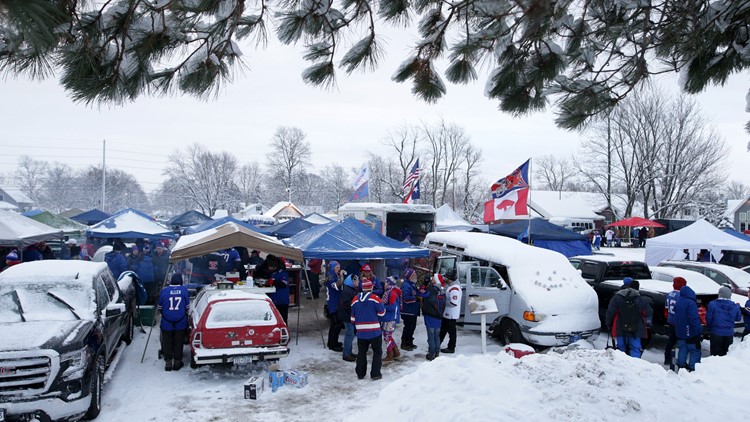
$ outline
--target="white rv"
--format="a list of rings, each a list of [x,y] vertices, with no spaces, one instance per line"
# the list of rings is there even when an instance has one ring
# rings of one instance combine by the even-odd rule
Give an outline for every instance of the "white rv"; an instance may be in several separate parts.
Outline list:
[[[480,328],[480,316],[468,313],[468,301],[473,297],[494,297],[499,313],[487,316],[492,323],[488,331],[505,344],[524,341],[534,345],[547,346],[565,345],[581,339],[589,339],[600,330],[597,295],[561,253],[526,245],[516,240],[491,234],[454,232],[435,232],[427,235],[424,246],[442,253],[435,264],[435,271],[444,274],[450,270],[456,269],[461,286],[465,293],[461,311],[464,327],[476,329]]]
[[[435,208],[430,205],[422,204],[393,204],[371,203],[347,203],[339,208],[339,219],[354,218],[368,225],[385,236],[401,241],[408,239],[411,244],[418,245],[424,240],[426,234],[435,230]]]

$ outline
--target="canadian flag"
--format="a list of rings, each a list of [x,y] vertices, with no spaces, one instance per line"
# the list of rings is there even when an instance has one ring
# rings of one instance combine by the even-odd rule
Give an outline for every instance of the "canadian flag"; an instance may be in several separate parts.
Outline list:
[[[503,197],[491,199],[484,204],[484,215],[483,220],[485,224],[502,219],[511,219],[520,216],[528,216],[527,202],[529,188],[519,189],[508,192]]]

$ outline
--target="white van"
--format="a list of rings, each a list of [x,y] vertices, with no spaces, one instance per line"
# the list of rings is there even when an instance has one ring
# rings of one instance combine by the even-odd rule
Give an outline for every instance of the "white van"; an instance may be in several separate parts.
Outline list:
[[[543,346],[556,346],[565,345],[581,339],[589,339],[600,330],[597,295],[562,254],[524,244],[514,239],[484,233],[434,232],[427,235],[423,246],[440,252],[434,271],[443,274],[455,268],[464,293],[461,314],[465,328],[480,329],[480,315],[472,315],[467,311],[469,299],[473,297],[491,297],[495,299],[499,313],[487,315],[492,323],[487,331],[505,344],[525,341],[531,344]]]
[[[590,219],[573,218],[565,217],[553,217],[549,219],[550,223],[557,225],[576,232],[582,234],[588,234],[593,231],[595,227],[594,220]]]

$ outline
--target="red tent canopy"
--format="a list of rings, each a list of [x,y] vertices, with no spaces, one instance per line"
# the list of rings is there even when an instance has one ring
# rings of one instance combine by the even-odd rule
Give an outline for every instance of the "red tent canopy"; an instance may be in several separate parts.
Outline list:
[[[640,217],[631,217],[613,223],[608,226],[615,226],[622,227],[620,226],[631,227],[647,227],[666,228],[662,224]]]

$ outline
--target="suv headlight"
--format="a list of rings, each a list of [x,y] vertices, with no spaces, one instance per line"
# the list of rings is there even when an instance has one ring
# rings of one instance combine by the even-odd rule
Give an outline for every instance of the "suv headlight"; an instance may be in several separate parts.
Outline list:
[[[66,353],[61,355],[60,360],[62,368],[65,368],[62,375],[65,380],[81,378],[83,375],[86,367],[88,356],[88,347],[83,347],[85,348],[75,351]]]

